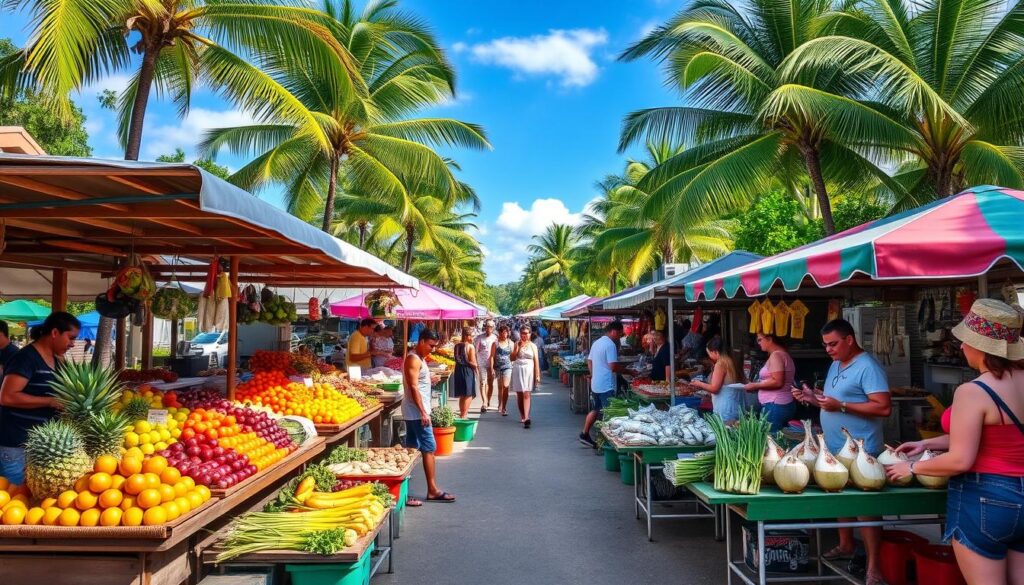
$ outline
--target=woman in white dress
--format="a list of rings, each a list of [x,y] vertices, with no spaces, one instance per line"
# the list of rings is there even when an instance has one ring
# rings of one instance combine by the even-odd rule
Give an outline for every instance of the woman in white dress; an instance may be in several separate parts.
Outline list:
[[[539,350],[530,339],[531,328],[525,325],[521,328],[519,339],[515,344],[511,355],[512,365],[511,390],[516,393],[518,406],[523,426],[528,429],[531,425],[530,414],[530,394],[534,388],[540,381]]]

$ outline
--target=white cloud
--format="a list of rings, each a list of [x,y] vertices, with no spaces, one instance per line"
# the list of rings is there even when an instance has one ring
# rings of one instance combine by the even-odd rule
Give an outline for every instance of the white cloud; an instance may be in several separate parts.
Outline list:
[[[525,37],[505,37],[470,46],[460,42],[452,46],[457,53],[468,52],[477,62],[496,65],[510,69],[523,76],[552,76],[560,79],[562,87],[581,87],[591,84],[597,77],[599,69],[591,55],[595,49],[608,43],[608,33],[603,29],[550,30],[548,34]]]
[[[436,105],[439,107],[446,108],[458,106],[471,102],[475,97],[475,95],[466,91],[461,91],[453,98],[448,98]]]
[[[559,199],[551,198],[535,199],[531,204],[529,209],[525,209],[517,202],[504,202],[496,224],[498,231],[510,234],[539,234],[548,226],[552,224],[564,224],[573,226],[579,224],[586,210],[592,202],[588,202],[580,212],[573,212]]]
[[[157,125],[145,129],[145,155],[149,158],[154,158],[163,154],[173,153],[176,148],[182,148],[186,153],[186,161],[195,158],[195,147],[207,130],[254,124],[254,119],[247,113],[237,109],[219,111],[202,108],[192,108],[186,118],[170,125]]]

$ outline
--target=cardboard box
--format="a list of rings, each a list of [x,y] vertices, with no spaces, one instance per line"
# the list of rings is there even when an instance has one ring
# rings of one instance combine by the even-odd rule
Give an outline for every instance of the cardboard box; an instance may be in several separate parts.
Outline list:
[[[809,532],[802,530],[771,530],[765,532],[765,541],[764,560],[767,573],[802,573],[807,572],[810,566],[809,559],[810,537]],[[745,524],[742,528],[743,545],[746,565],[753,571],[758,571],[761,559],[756,558],[757,533],[755,524]]]

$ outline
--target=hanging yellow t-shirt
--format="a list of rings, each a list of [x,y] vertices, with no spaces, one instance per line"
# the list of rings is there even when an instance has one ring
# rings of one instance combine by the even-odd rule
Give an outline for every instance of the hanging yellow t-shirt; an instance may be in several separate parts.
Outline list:
[[[785,336],[789,334],[790,316],[790,309],[785,302],[780,300],[778,304],[773,309],[774,321],[774,333],[778,336]]]
[[[806,322],[806,317],[810,311],[799,299],[791,304],[789,308],[791,316],[791,329],[790,334],[793,339],[803,339]]]
[[[761,332],[767,334],[772,334],[774,329],[774,307],[769,299],[765,298],[762,303],[761,312]]]
[[[655,326],[655,330],[664,332],[667,320],[665,311],[659,307],[656,311],[654,318]]]
[[[755,301],[748,307],[748,312],[750,316],[749,329],[749,333],[756,334],[760,326],[761,310],[761,302]]]

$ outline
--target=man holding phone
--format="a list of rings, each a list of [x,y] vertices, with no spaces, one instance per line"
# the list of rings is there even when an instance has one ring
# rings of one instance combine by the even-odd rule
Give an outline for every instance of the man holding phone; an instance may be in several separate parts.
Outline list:
[[[840,318],[826,324],[821,331],[824,348],[833,361],[826,378],[824,390],[811,389],[805,384],[800,388],[793,387],[792,392],[796,400],[821,408],[821,426],[830,452],[837,453],[842,449],[845,439],[841,429],[846,428],[855,439],[863,439],[865,450],[876,457],[884,448],[883,430],[884,420],[891,413],[891,399],[886,373],[876,360],[859,346],[851,324]],[[878,566],[882,533],[881,527],[867,527],[860,529],[867,555],[866,585],[871,585],[883,582]],[[852,528],[840,528],[840,544],[823,555],[826,559],[834,560],[852,558],[855,547]],[[861,522],[877,518],[861,517]],[[853,521],[845,518],[840,521]]]

